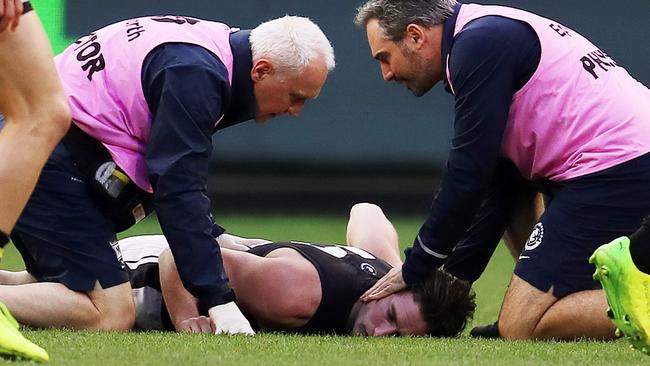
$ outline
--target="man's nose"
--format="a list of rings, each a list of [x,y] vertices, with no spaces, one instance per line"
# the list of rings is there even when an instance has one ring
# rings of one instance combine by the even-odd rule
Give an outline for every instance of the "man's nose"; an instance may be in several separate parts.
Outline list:
[[[385,322],[379,325],[374,329],[373,336],[389,336],[397,334],[397,330],[396,326],[388,322]]]
[[[394,78],[394,74],[390,68],[387,64],[381,64],[381,70],[383,78],[385,81],[389,81],[393,79]]]
[[[300,114],[304,106],[304,103],[299,103],[301,104],[294,104],[289,107],[287,111],[287,113],[293,117],[298,117]]]

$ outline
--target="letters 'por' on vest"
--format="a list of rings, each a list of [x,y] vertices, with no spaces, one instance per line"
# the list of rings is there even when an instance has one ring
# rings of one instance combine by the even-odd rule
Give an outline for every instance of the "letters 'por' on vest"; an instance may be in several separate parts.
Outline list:
[[[151,115],[142,90],[141,78],[142,66],[147,55],[157,46],[171,42],[195,44],[207,49],[219,58],[227,69],[230,83],[232,80],[233,57],[229,42],[229,34],[235,30],[224,24],[180,16],[161,16],[136,18],[116,23],[96,31],[74,43],[54,59],[69,102],[74,122],[84,131],[104,144],[119,167],[142,189],[152,193],[144,157],[150,132]]]

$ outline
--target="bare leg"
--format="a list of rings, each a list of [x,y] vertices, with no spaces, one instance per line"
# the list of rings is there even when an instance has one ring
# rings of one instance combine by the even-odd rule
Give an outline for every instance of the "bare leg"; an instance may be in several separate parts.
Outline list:
[[[533,335],[534,339],[564,339],[569,340],[584,337],[601,340],[609,340],[614,338],[615,327],[611,321],[606,315],[606,311],[608,307],[605,295],[602,290],[591,290],[575,293],[567,296],[559,300],[546,312],[537,326]]]
[[[26,271],[20,271],[16,272],[12,271],[0,270],[0,285],[21,285],[25,284],[36,283],[37,281],[33,276]]]
[[[42,328],[59,327],[78,329],[119,330],[127,330],[132,327],[135,316],[135,308],[132,297],[130,284],[126,283],[109,288],[104,289],[97,283],[94,289],[87,293],[73,291],[58,283],[43,282],[20,285],[0,285],[0,301],[4,302],[20,323]]]
[[[2,202],[2,212],[0,216],[0,230],[9,233],[13,227],[35,185],[42,167],[56,145],[65,133],[71,121],[66,100],[53,63],[51,50],[45,34],[35,12],[32,11],[22,16],[20,23],[15,32],[7,31],[0,33],[0,111],[5,115],[6,125],[0,133],[0,202]]]
[[[517,260],[522,251],[527,240],[535,225],[539,220],[544,211],[544,202],[542,194],[536,192],[534,187],[525,186],[519,193],[513,216],[509,223],[503,238],[508,249],[515,260]]]
[[[607,304],[603,292],[599,290],[584,291],[575,293],[558,300],[552,293],[552,289],[545,294],[514,274],[505,297],[499,318],[499,329],[501,336],[509,339],[568,340],[575,340],[580,338],[599,339],[603,340],[613,338],[614,328],[606,314]]]
[[[354,204],[350,212],[350,217],[347,228],[347,244],[356,247],[363,249],[386,261],[394,267],[402,266],[402,262],[399,252],[399,241],[397,232],[379,206],[367,203]]]

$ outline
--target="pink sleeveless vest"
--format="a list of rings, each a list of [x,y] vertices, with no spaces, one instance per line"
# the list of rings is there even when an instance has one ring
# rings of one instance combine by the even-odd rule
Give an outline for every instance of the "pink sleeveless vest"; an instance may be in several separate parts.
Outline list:
[[[650,90],[630,76],[624,68],[619,66],[603,52],[578,33],[554,21],[523,11],[506,7],[469,4],[461,6],[454,31],[454,36],[461,32],[467,23],[482,16],[495,15],[515,19],[528,23],[538,35],[541,45],[541,59],[537,70],[525,86],[514,95],[511,106],[501,148],[502,154],[513,161],[525,178],[532,179],[546,178],[557,182],[600,171],[638,157],[650,151]],[[447,63],[447,78],[453,90],[450,70]]]
[[[196,44],[209,50],[217,56],[227,68],[230,83],[232,79],[233,58],[228,36],[233,30],[225,24],[177,16],[143,17],[115,23],[90,34],[70,46],[54,59],[70,104],[73,120],[81,129],[104,144],[119,167],[142,189],[152,193],[144,158],[150,133],[151,115],[142,90],[141,79],[142,64],[147,55],[159,44],[174,42]]]

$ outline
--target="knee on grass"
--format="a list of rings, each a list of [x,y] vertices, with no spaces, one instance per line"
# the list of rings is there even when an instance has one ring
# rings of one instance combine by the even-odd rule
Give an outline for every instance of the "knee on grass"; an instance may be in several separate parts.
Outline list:
[[[529,330],[524,328],[521,324],[517,324],[517,321],[512,319],[506,321],[505,317],[501,316],[498,322],[498,329],[500,337],[505,339],[516,340],[528,340],[532,339],[533,332]]]
[[[96,308],[86,313],[85,323],[81,328],[108,331],[126,331],[132,329],[135,319],[135,310],[131,311],[124,309],[118,311],[100,312]]]
[[[561,338],[557,329],[551,326],[545,326],[539,322],[535,324],[526,324],[511,318],[507,320],[503,317],[499,317],[498,330],[501,338],[513,340],[552,340]]]
[[[536,332],[537,328],[539,324],[537,322],[534,324],[523,321],[514,316],[510,316],[502,313],[499,317],[498,322],[498,330],[501,338],[513,340],[527,340],[540,339]]]
[[[128,296],[89,296],[91,305],[85,309],[81,327],[88,329],[116,331],[126,331],[132,328],[135,321],[135,306],[129,290]]]

